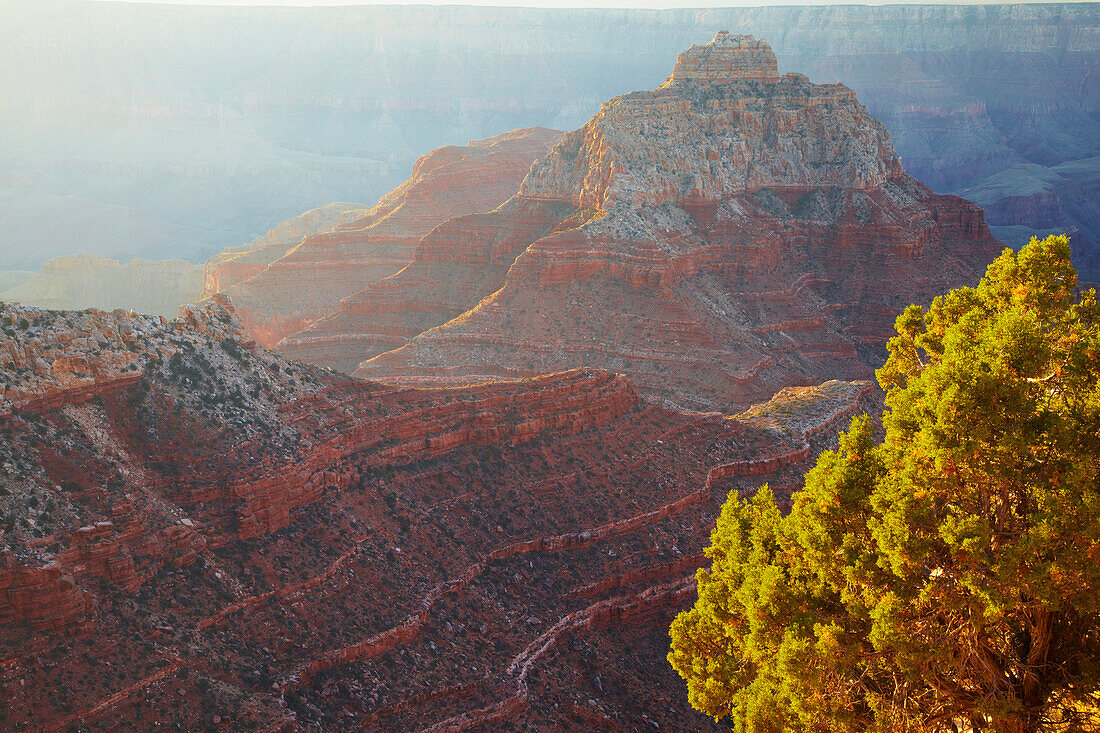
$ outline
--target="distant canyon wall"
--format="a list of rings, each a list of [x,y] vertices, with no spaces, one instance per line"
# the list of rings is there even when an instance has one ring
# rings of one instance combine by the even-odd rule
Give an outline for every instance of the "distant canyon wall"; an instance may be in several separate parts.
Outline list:
[[[109,258],[90,255],[72,255],[54,258],[43,264],[42,270],[16,286],[0,292],[0,300],[18,302],[56,310],[94,308],[107,310],[122,309],[157,315],[174,316],[180,305],[198,299],[202,291],[203,267],[180,260],[151,261],[135,259],[124,264]]]
[[[184,259],[197,264],[225,248],[253,239],[282,220],[334,201],[371,202],[406,176],[418,154],[528,125],[573,130],[596,112],[602,99],[660,84],[678,51],[726,29],[767,39],[782,61],[780,72],[799,70],[818,83],[844,81],[887,127],[908,171],[938,192],[961,193],[1014,166],[1054,167],[1100,156],[1100,8],[1097,4],[972,6],[786,7],[685,10],[542,9],[387,6],[320,8],[195,7],[15,0],[0,18],[0,29],[9,40],[0,50],[0,130],[0,268],[34,269],[54,255],[89,253],[116,258]],[[1056,225],[1074,232],[1079,243],[1098,241],[1096,204],[1079,185],[1048,184],[1053,203],[1065,213]],[[1006,212],[991,219],[1011,223],[1013,237],[1048,228],[1031,200],[992,198],[982,204]]]

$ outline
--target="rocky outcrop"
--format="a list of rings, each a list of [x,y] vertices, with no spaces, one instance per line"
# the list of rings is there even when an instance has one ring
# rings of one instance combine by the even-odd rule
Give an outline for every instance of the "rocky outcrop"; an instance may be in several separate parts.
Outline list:
[[[133,384],[142,378],[144,365],[151,359],[168,359],[177,354],[185,342],[196,340],[231,340],[245,349],[254,346],[236,320],[232,305],[225,296],[218,296],[201,306],[185,306],[179,319],[169,323],[163,316],[149,316],[122,310],[108,312],[93,310],[67,313],[0,303],[0,409],[6,414],[32,407],[38,409],[85,402],[93,397]],[[180,332],[181,338],[164,339],[165,332]]]
[[[716,513],[728,492],[789,484],[810,454],[829,442],[813,428],[859,407],[867,386],[833,382],[736,416],[685,414],[648,404],[620,374],[588,369],[453,389],[406,389],[365,382],[284,359],[249,343],[228,300],[218,297],[171,320],[128,314],[7,310],[0,372],[10,399],[0,420],[0,648],[0,699],[8,725],[49,730],[74,726],[217,728],[436,729],[473,724],[575,728],[596,719],[636,728],[642,716],[663,726],[718,730],[686,707],[678,681],[663,662],[668,618],[691,600],[691,582]],[[61,364],[78,357],[103,380],[70,385]],[[587,703],[566,704],[581,690]]]
[[[780,76],[767,43],[721,32],[712,43],[685,51],[664,86],[611,99],[586,126],[568,134],[526,177],[516,197],[494,212],[443,224],[421,243],[412,266],[343,302],[340,313],[319,324],[365,351],[357,375],[402,384],[460,384],[589,365],[626,373],[642,392],[680,407],[731,410],[768,397],[783,386],[866,376],[880,362],[897,313],[910,302],[922,302],[953,287],[973,282],[999,249],[976,206],[953,196],[938,196],[904,173],[885,129],[842,84],[816,85],[797,73]]]
[[[180,305],[197,300],[202,290],[202,267],[180,260],[153,261],[136,259],[124,264],[110,258],[87,255],[70,255],[51,259],[44,263],[41,271],[18,285],[0,293],[0,301],[15,301],[31,306],[52,309],[70,309],[93,308],[108,310],[121,308],[159,315],[173,315]]]
[[[707,84],[716,82],[723,83],[733,80],[752,82],[774,83],[779,80],[777,60],[774,53],[768,44],[749,35],[733,35],[726,31],[720,31],[711,43],[701,46],[695,46],[680,55],[672,74],[667,83],[672,86],[691,82]]]
[[[40,629],[54,631],[65,628],[77,620],[83,620],[92,608],[91,600],[74,582],[72,576],[64,572],[62,566],[56,562],[29,567],[13,559],[9,553],[4,553],[0,558],[3,563],[0,567],[0,624],[28,623]]]
[[[207,290],[219,289],[231,296],[245,325],[256,340],[268,348],[337,308],[342,298],[403,268],[411,259],[418,240],[442,221],[469,213],[493,209],[513,193],[534,160],[550,148],[561,133],[540,128],[525,128],[461,146],[447,146],[419,158],[410,177],[369,209],[320,212],[302,221],[286,222],[244,253],[225,253],[207,264]],[[338,361],[342,344],[311,333],[288,339],[284,349],[289,356],[309,358],[316,363]],[[288,248],[289,235],[305,227],[314,229]]]

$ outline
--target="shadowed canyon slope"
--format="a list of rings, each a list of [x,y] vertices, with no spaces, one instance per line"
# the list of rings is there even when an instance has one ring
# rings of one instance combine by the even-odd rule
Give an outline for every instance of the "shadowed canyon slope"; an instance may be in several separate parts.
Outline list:
[[[1049,167],[1027,163],[1019,163],[991,176],[961,195],[982,205],[994,236],[1014,246],[1027,242],[1030,237],[1054,234],[1070,234],[1073,250],[1073,263],[1085,281],[1100,282],[1100,156],[1078,160],[1074,160]]]
[[[8,0],[0,17],[0,96],[5,102],[0,113],[0,230],[9,246],[0,251],[0,267],[32,269],[55,255],[89,253],[126,261],[136,257],[201,262],[227,246],[251,240],[280,221],[333,201],[372,201],[403,180],[418,154],[527,125],[573,130],[594,114],[604,100],[632,90],[654,88],[668,75],[668,59],[724,28],[768,39],[780,57],[781,71],[800,71],[818,82],[844,81],[888,128],[909,172],[939,193],[958,193],[1015,164],[1054,166],[1099,155],[1100,5],[1083,4],[765,7],[688,10],[539,9],[419,6],[315,8],[192,7],[68,0]]]
[[[223,292],[230,295],[250,334],[266,347],[336,309],[341,299],[367,284],[397,272],[409,262],[421,237],[441,222],[456,216],[495,208],[513,194],[535,160],[560,139],[561,132],[536,128],[516,130],[462,146],[446,146],[419,158],[409,178],[370,209],[346,209],[326,207],[303,220],[291,220],[243,251],[223,253],[206,264],[206,292]],[[296,243],[287,235],[300,231],[303,223],[311,228]]]
[[[180,260],[151,261],[135,259],[123,264],[109,258],[89,255],[69,255],[54,258],[44,263],[42,269],[14,287],[0,291],[0,300],[19,302],[52,309],[78,309],[88,307],[107,309],[132,309],[140,312],[161,315],[175,315],[180,305],[198,299],[202,292],[203,267]]]
[[[880,361],[897,312],[956,286],[973,283],[998,250],[977,206],[951,196],[938,196],[904,172],[886,131],[842,84],[816,85],[797,73],[780,76],[771,47],[750,37],[720,33],[712,43],[682,53],[669,80],[657,90],[610,99],[587,125],[572,133],[535,164],[516,196],[495,211],[448,220],[423,238],[409,267],[345,300],[340,310],[289,341],[293,355],[313,361],[309,343],[345,343],[342,368],[357,348],[366,358],[356,375],[407,384],[460,384],[592,365],[624,373],[642,390],[671,404],[696,409],[724,409],[765,398],[787,384],[866,376]]]
[[[217,298],[174,321],[119,312],[52,312],[0,304],[0,471],[0,542],[0,701],[6,726],[51,730],[86,725],[92,730],[434,730],[719,729],[687,707],[681,683],[664,661],[668,622],[693,593],[693,577],[720,504],[730,490],[751,491],[766,479],[784,497],[835,426],[868,400],[869,384],[835,382],[785,392],[737,417],[683,414],[644,402],[624,376],[580,369],[523,381],[438,391],[387,387],[284,360],[251,344],[224,298]]]

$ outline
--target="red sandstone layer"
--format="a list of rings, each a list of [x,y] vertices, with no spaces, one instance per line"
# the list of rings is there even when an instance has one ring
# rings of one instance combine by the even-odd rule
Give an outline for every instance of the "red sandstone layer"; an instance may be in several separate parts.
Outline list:
[[[207,274],[207,290],[217,288],[231,296],[246,327],[258,342],[269,347],[335,309],[342,298],[375,281],[397,272],[409,262],[419,239],[438,224],[456,216],[493,209],[513,194],[534,160],[545,153],[560,136],[559,132],[538,128],[525,128],[461,146],[447,146],[419,158],[409,179],[381,199],[373,208],[359,211],[343,210],[322,219],[323,226],[287,249],[279,237],[253,251],[212,259]]]

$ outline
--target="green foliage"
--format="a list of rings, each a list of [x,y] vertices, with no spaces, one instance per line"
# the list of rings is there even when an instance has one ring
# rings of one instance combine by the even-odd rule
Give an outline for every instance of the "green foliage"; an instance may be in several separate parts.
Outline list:
[[[1094,290],[1077,299],[1067,237],[1051,237],[998,257],[977,288],[962,288],[934,301],[927,311],[912,305],[899,317],[888,360],[877,376],[887,394],[881,432],[867,416],[855,419],[836,450],[823,453],[783,518],[766,486],[748,502],[731,495],[712,534],[711,569],[699,570],[699,600],[672,623],[669,661],[687,682],[691,705],[717,719],[729,718],[736,731],[1083,731],[1100,729],[1096,704],[1100,681],[1100,316]]]

